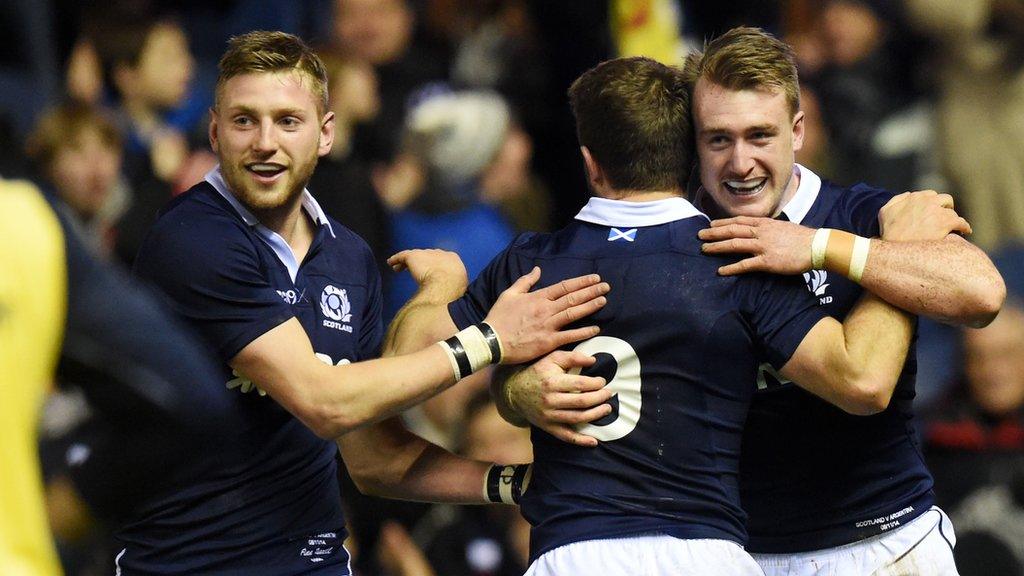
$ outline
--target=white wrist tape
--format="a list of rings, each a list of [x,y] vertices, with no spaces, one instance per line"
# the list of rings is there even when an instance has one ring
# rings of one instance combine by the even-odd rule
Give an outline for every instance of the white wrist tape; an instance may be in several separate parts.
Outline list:
[[[480,323],[471,326],[457,333],[453,337],[438,343],[447,354],[451,363],[457,381],[487,366],[500,362],[502,355],[500,340],[496,332],[486,323]]]
[[[850,262],[848,278],[854,282],[859,283],[863,274],[866,264],[870,247],[870,239],[858,236],[854,240],[853,249]]]
[[[829,238],[832,230],[827,228],[818,228],[815,233],[812,241],[811,252],[811,269],[816,270],[824,269],[825,264],[826,250]]]

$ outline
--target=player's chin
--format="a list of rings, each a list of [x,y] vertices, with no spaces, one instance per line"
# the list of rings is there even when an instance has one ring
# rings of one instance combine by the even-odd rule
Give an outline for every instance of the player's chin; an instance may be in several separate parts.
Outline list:
[[[769,196],[765,190],[754,196],[746,195],[734,195],[730,194],[727,196],[726,207],[730,216],[765,217],[771,215],[773,211],[773,207]]]

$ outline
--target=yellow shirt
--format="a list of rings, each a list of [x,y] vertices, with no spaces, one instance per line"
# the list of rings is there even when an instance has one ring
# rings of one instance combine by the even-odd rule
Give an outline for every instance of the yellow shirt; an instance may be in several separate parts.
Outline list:
[[[37,190],[27,182],[0,181],[0,574],[7,576],[48,576],[62,573],[50,534],[45,511],[44,491],[38,457],[37,432],[40,409],[49,390],[62,340],[66,306],[66,265],[63,233],[56,216]]]
[[[668,65],[679,66],[687,52],[680,30],[680,8],[677,0],[613,0],[609,3],[611,33],[619,56],[646,56]]]

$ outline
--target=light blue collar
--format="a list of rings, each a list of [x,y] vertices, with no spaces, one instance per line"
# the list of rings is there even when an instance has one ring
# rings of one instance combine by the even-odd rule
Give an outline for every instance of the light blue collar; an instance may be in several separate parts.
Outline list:
[[[679,197],[647,202],[638,202],[592,197],[574,218],[581,221],[600,225],[622,227],[636,227],[653,226],[697,216],[708,218],[687,200]]]
[[[263,225],[248,208],[241,203],[229,189],[218,164],[204,176],[204,180],[213,186],[217,191],[233,208],[244,222],[255,229],[258,234],[272,249],[286,267],[293,282],[295,282],[299,266],[294,254],[288,244],[280,235]],[[321,207],[308,190],[304,188],[303,193],[302,206],[316,224],[322,226],[326,225],[332,237],[336,237],[334,230]]]

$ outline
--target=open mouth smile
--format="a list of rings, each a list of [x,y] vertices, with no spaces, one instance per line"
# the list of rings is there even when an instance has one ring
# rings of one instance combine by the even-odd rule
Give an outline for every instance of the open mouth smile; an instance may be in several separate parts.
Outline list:
[[[270,184],[274,182],[279,176],[285,172],[286,168],[278,164],[272,163],[253,163],[246,165],[246,169],[253,175],[258,182]]]
[[[767,178],[759,178],[750,180],[730,180],[723,182],[723,185],[730,194],[738,196],[752,196],[761,192],[764,188],[767,182]]]

